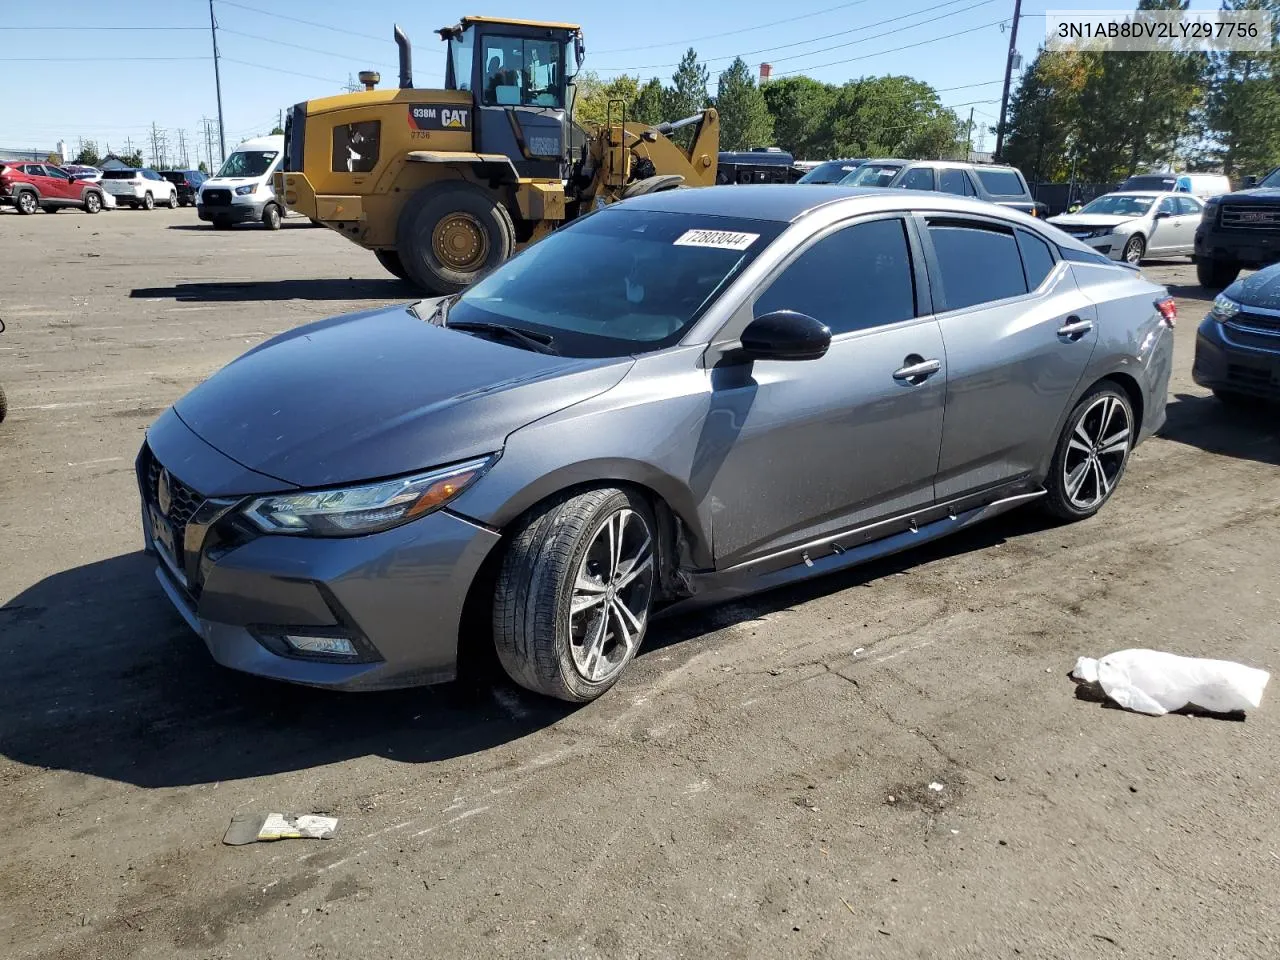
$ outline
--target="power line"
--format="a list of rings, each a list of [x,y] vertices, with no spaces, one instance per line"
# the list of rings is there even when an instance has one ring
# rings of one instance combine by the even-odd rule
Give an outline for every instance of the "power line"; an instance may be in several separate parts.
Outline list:
[[[108,31],[203,31],[204,27],[182,26],[0,26],[0,31],[90,31],[94,32]]]
[[[12,58],[0,58],[0,62],[162,62],[185,61],[208,61],[211,57],[191,56],[181,57],[34,57]]]
[[[241,60],[225,56],[221,56],[222,61],[288,75],[296,76],[332,84],[339,85],[343,82],[330,77],[323,77],[256,63]]]
[[[746,51],[737,54],[708,58],[699,62],[706,64],[772,53],[882,26],[959,3],[965,0],[944,0],[944,2],[893,17],[880,20],[845,30],[799,41]],[[812,54],[816,54],[894,34],[966,12],[977,7],[989,4],[995,0],[980,0],[969,6],[879,34],[837,45],[777,59],[773,62],[779,62]],[[654,70],[680,66],[677,62],[636,66],[624,68],[598,68],[607,72],[621,72]]]
[[[787,25],[796,21],[822,15],[862,4],[869,0],[851,0],[853,1],[809,13],[799,15],[785,19],[705,36],[690,38],[686,40],[674,41],[624,48],[615,48],[597,52],[605,54],[640,51],[694,43],[706,40],[736,35],[777,26]]]
[[[1007,18],[1000,19],[962,31],[956,31],[944,36],[929,39],[847,59],[820,64],[814,64],[780,73],[779,76],[795,75],[810,70],[815,70],[833,66],[837,66],[911,49],[975,32],[1003,23]]]
[[[338,58],[350,63],[353,57],[349,52],[345,53],[323,50],[308,46],[288,42],[272,38],[224,27],[219,24],[219,30],[225,34],[230,34],[270,43],[275,46],[284,46],[320,55]],[[374,64],[391,70],[392,65],[385,62]]]
[[[356,37],[389,43],[394,42],[391,38],[374,36],[353,31],[346,27],[338,27],[304,19],[276,13],[229,0],[216,0],[219,4],[244,10],[257,14],[306,25],[339,33],[348,37]]]

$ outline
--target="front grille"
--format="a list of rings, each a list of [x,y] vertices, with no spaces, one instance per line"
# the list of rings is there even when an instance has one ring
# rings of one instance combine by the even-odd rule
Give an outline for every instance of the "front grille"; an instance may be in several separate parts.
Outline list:
[[[221,189],[206,189],[203,194],[204,205],[209,206],[228,206],[231,202],[231,194],[229,190]]]
[[[1222,206],[1219,216],[1219,222],[1223,227],[1241,229],[1280,229],[1280,205],[1235,204]]]
[[[182,573],[185,582],[186,556],[185,535],[188,524],[205,501],[203,495],[172,474],[168,473],[169,501],[167,513],[161,509],[158,489],[164,467],[156,458],[148,446],[145,450],[142,495],[148,507],[153,508],[167,520],[172,530],[173,554],[166,559]],[[194,596],[199,590],[199,585],[184,582],[180,585]],[[163,554],[168,552],[157,543],[157,547]]]
[[[1270,316],[1242,311],[1230,318],[1226,325],[1230,327],[1248,332],[1280,337],[1280,316]]]

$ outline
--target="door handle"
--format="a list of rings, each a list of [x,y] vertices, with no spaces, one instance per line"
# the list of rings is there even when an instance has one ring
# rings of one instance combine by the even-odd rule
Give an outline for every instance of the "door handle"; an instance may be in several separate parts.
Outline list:
[[[895,371],[892,375],[895,380],[917,385],[922,383],[942,368],[941,360],[935,359],[926,360],[916,355],[911,355],[904,359],[904,366]]]
[[[1060,338],[1072,342],[1077,342],[1093,330],[1094,325],[1092,320],[1082,320],[1076,316],[1067,317],[1067,323],[1058,329],[1057,334]]]

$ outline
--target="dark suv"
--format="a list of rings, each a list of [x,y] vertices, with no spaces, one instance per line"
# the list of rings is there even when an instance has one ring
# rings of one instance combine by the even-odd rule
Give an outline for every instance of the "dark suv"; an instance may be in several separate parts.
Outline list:
[[[886,159],[867,160],[839,182],[846,186],[880,187],[937,191],[976,198],[1024,212],[1042,218],[1048,216],[1048,206],[1033,199],[1024,177],[1017,168],[1005,165],[968,163],[963,161],[945,161]]]
[[[1280,166],[1255,185],[1246,177],[1246,189],[1209,199],[1205,204],[1202,219],[1195,235],[1195,256],[1198,280],[1205,288],[1218,289],[1231,285],[1243,267],[1258,268],[1280,261]]]
[[[161,172],[161,176],[176,185],[178,192],[178,201],[181,206],[195,206],[198,192],[200,185],[207,179],[207,175],[197,170],[170,170]]]

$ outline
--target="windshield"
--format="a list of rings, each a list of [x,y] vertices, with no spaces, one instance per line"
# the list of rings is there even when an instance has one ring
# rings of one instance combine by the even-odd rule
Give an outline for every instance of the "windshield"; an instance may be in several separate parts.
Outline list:
[[[1137,196],[1114,194],[1108,194],[1093,200],[1079,211],[1082,214],[1097,214],[1127,216],[1140,216],[1146,213],[1156,199],[1151,196]]]
[[[1272,188],[1280,188],[1280,167],[1273,171],[1260,182],[1257,186]]]
[[[1170,176],[1158,176],[1139,176],[1131,177],[1122,184],[1122,190],[1172,190],[1177,182],[1177,178]]]
[[[136,170],[130,169],[113,169],[104,171],[103,176],[104,179],[118,179],[127,180],[140,177],[140,173]]]
[[[784,224],[767,221],[622,209],[598,211],[552,234],[502,266],[466,291],[448,311],[446,323],[500,323],[553,338],[554,349],[563,355],[585,357],[627,356],[675,344],[730,280],[781,232]]]
[[[882,164],[868,163],[859,167],[839,182],[843,185],[875,187],[887,187],[892,179],[903,167],[899,164]]]
[[[484,87],[481,101],[487,105],[526,105],[564,108],[564,75],[562,57],[565,51],[562,43],[550,40],[484,35],[482,39],[481,52],[484,69]]]
[[[843,178],[857,169],[859,165],[856,161],[830,161],[818,165],[799,179],[798,183],[809,183],[828,184],[841,182]]]
[[[256,178],[265,175],[278,155],[278,151],[237,151],[230,155],[215,176],[223,178]]]

